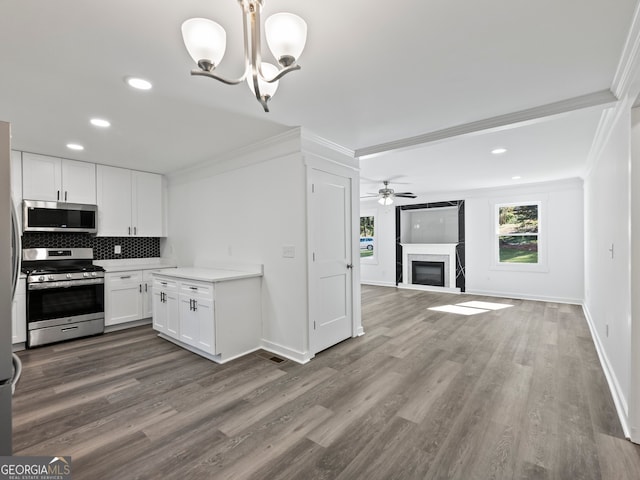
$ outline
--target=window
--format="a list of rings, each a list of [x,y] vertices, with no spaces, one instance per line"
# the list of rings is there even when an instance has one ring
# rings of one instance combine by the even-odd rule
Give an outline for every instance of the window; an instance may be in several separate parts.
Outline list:
[[[496,205],[497,211],[496,239],[497,247],[497,263],[502,265],[507,264],[532,264],[537,265],[541,262],[539,257],[540,211],[540,202],[531,202],[516,204],[504,204]]]
[[[372,214],[371,216],[360,216],[360,258],[373,258],[375,255],[375,218]]]

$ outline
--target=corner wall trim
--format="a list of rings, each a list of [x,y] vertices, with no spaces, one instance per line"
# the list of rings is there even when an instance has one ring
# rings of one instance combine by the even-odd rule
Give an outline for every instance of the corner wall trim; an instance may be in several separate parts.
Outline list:
[[[605,351],[596,330],[588,308],[583,302],[582,306],[597,354],[611,393],[625,437],[630,440],[630,435],[629,420],[627,414],[628,410],[628,406],[623,394],[616,376],[611,366]]]

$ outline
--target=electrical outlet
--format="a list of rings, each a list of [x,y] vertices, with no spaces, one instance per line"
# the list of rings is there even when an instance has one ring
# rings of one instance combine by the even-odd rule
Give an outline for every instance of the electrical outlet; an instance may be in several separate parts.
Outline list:
[[[121,254],[121,246],[119,245],[115,245],[114,248],[114,254]]]

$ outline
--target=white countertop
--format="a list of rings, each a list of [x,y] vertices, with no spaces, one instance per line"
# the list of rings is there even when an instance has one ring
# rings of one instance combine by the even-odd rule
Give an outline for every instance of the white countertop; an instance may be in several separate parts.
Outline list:
[[[116,259],[114,260],[96,260],[92,263],[103,267],[107,273],[112,272],[122,272],[138,270],[154,270],[166,268],[173,268],[177,266],[176,262],[169,259],[155,257],[153,258]]]
[[[154,272],[154,276],[160,275],[161,276],[192,280],[211,282],[216,282],[256,277],[261,277],[263,273],[255,271],[243,271],[214,268],[181,267],[160,272]]]

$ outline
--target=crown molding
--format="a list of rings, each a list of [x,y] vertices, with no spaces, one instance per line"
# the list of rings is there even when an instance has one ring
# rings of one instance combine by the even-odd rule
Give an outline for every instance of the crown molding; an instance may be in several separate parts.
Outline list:
[[[438,141],[460,136],[483,132],[496,131],[531,122],[536,122],[543,118],[558,115],[577,110],[597,106],[602,106],[615,103],[618,99],[610,90],[603,90],[563,100],[536,107],[447,128],[412,137],[358,149],[355,152],[356,157],[363,157]]]
[[[620,99],[630,96],[636,98],[640,90],[640,85],[638,81],[638,73],[640,65],[640,3],[638,3],[634,12],[630,28],[619,62],[616,72],[613,79],[611,90],[616,97]]]
[[[583,178],[589,177],[607,145],[614,129],[623,114],[635,106],[640,88],[640,2],[634,12],[629,32],[612,83],[611,90],[620,101],[612,108],[603,111],[587,158],[587,167]]]
[[[309,141],[320,146],[337,153],[343,156],[354,158],[355,154],[354,150],[349,149],[345,147],[317,135],[313,133],[306,129],[302,128],[301,131],[301,136],[304,141]]]

